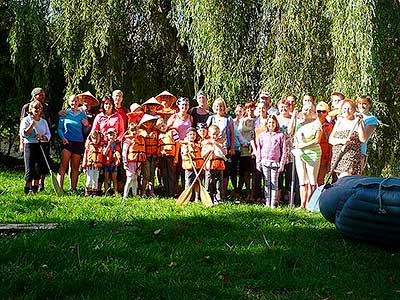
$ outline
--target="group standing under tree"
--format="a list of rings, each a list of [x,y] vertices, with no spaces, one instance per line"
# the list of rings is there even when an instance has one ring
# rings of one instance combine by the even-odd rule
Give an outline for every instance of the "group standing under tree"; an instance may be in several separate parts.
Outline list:
[[[230,117],[225,100],[219,97],[210,106],[206,95],[202,90],[196,95],[198,106],[189,109],[189,98],[175,96],[165,91],[141,104],[133,103],[128,110],[122,106],[123,92],[117,89],[109,96],[104,96],[100,102],[89,92],[69,96],[69,109],[59,112],[58,135],[62,142],[61,161],[58,173],[59,185],[64,189],[64,175],[68,172],[70,180],[70,191],[76,191],[80,164],[83,156],[82,169],[87,177],[85,195],[117,194],[122,191],[124,198],[137,195],[144,197],[164,196],[177,197],[185,187],[190,187],[200,170],[198,185],[203,183],[215,205],[230,198],[237,199],[242,197],[249,202],[262,202],[271,207],[281,205],[291,197],[290,189],[299,192],[300,207],[304,209],[317,185],[322,185],[328,172],[332,172],[333,179],[349,175],[362,175],[367,159],[366,143],[379,123],[370,112],[373,100],[368,96],[359,97],[355,102],[338,92],[332,93],[331,98],[332,112],[326,102],[314,103],[314,96],[308,93],[303,97],[301,110],[296,109],[296,97],[289,95],[278,102],[278,110],[272,106],[272,99],[268,93],[261,93],[258,102],[247,101],[244,106],[239,104],[235,110],[235,118]],[[43,155],[49,156],[48,150],[43,153],[38,146],[48,147],[51,136],[48,124],[50,120],[43,111],[45,95],[41,88],[35,88],[32,92],[32,101],[22,109],[20,132],[25,164],[25,193],[35,193],[44,189],[44,177],[49,170],[42,168]],[[229,194],[229,178],[234,190]],[[193,200],[198,200],[198,187]],[[96,115],[95,107],[100,104],[100,109]]]

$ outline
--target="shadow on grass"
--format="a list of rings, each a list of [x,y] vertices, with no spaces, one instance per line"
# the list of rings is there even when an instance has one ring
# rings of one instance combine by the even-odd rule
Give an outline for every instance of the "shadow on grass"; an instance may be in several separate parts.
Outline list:
[[[399,257],[367,246],[346,242],[338,236],[333,227],[321,220],[287,210],[274,210],[244,207],[243,211],[234,207],[229,211],[217,206],[206,214],[197,214],[186,216],[178,214],[173,217],[139,217],[133,216],[122,221],[99,221],[92,219],[65,222],[57,230],[28,232],[1,237],[0,250],[1,299],[322,299],[343,299],[353,294],[352,299],[389,298],[396,294],[395,290],[399,283],[398,270]],[[53,209],[44,201],[36,204],[43,209]],[[370,271],[378,269],[380,273],[371,278]],[[388,262],[382,267],[383,258]]]

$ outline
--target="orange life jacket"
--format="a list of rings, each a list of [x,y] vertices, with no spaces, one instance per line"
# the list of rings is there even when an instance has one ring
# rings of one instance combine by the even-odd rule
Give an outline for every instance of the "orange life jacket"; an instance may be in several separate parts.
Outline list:
[[[147,156],[158,155],[158,131],[154,130],[152,130],[149,132],[143,129],[139,129],[138,134],[139,135],[143,137],[145,142],[145,152]]]
[[[103,164],[103,153],[102,151],[103,149],[101,144],[94,144],[89,142],[86,147],[83,159],[82,166],[84,168],[102,168]]]
[[[128,164],[130,162],[142,162],[146,160],[145,147],[145,142],[143,137],[138,135],[136,136],[127,136],[125,141],[124,143],[128,143],[126,156]]]
[[[183,144],[181,154],[182,152],[182,168],[185,170],[192,170],[192,165],[190,161],[189,154],[191,158],[194,166],[198,170],[202,167],[204,160],[201,155],[201,147],[196,143],[192,144]]]
[[[176,129],[171,129],[164,134],[160,134],[159,137],[159,156],[166,157],[171,156],[175,157],[176,153],[176,143],[173,138],[173,131]]]
[[[103,158],[103,162],[104,166],[119,166],[121,163],[121,149],[120,144],[119,142],[115,142],[113,150],[110,146],[110,149],[104,154]]]
[[[211,157],[208,161],[205,167],[206,170],[225,170],[225,167],[224,158],[216,155],[216,152],[213,146],[208,145],[204,145],[202,151],[202,152],[204,156],[208,155],[209,151],[211,151]]]

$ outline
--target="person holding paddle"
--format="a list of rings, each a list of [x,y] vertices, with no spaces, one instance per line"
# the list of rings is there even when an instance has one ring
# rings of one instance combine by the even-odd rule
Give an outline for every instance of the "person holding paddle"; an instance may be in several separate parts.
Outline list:
[[[351,175],[361,175],[362,167],[362,161],[361,144],[366,142],[367,138],[365,130],[365,124],[362,118],[362,115],[356,115],[357,106],[351,99],[345,99],[341,107],[341,118],[336,123],[329,138],[329,142],[332,146],[332,161],[331,170],[335,172],[339,178],[341,177]]]
[[[30,102],[28,110],[29,112],[28,116],[23,118],[20,125],[20,135],[22,139],[23,145],[25,169],[25,174],[24,193],[27,194],[30,192],[37,193],[39,188],[39,178],[48,171],[43,167],[46,166],[43,154],[40,148],[41,147],[40,142],[49,142],[51,135],[48,125],[45,119],[41,117],[43,108],[42,103],[38,100],[34,100]]]

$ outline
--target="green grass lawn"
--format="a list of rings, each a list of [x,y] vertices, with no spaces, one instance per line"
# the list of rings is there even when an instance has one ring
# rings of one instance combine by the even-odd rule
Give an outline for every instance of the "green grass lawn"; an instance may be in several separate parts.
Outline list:
[[[378,299],[400,299],[400,254],[396,251],[342,239],[333,226],[320,215],[283,208],[272,210],[259,205],[244,205],[226,204],[206,209],[199,203],[177,208],[173,199],[149,199],[113,197],[53,196],[48,179],[46,191],[33,196],[25,197],[22,189],[23,173],[0,169],[0,223],[23,223],[46,222],[59,223],[60,227],[53,230],[28,231],[15,233],[2,233],[0,237],[0,299],[257,299]],[[83,189],[83,176],[80,185]]]

